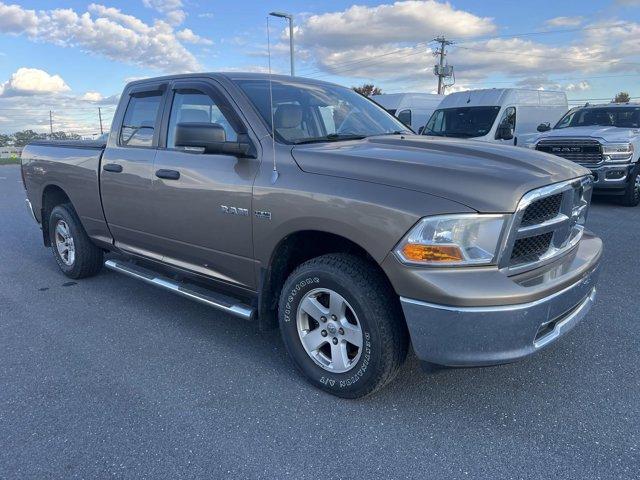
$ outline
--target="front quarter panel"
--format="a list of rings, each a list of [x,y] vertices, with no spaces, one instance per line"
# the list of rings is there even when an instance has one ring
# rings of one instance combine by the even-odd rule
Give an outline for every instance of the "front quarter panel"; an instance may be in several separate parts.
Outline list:
[[[272,172],[268,163],[263,163],[261,171],[256,180],[254,191],[254,244],[256,260],[267,266],[272,254],[281,240],[296,232],[312,230],[330,233],[346,238],[361,247],[380,263],[404,235],[421,217],[440,214],[474,212],[470,208],[449,200],[406,189],[326,175],[303,172],[292,159],[288,148],[277,145],[279,159],[285,158],[278,163],[279,178],[273,184],[271,180]],[[260,213],[270,213],[269,219]]]

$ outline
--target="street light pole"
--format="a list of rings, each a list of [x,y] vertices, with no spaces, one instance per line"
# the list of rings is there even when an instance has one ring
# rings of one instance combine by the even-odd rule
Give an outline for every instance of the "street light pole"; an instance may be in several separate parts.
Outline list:
[[[280,12],[271,12],[270,15],[275,17],[284,18],[288,20],[289,24],[290,50],[290,64],[291,76],[295,76],[294,51],[294,36],[293,19],[293,15],[288,13]]]

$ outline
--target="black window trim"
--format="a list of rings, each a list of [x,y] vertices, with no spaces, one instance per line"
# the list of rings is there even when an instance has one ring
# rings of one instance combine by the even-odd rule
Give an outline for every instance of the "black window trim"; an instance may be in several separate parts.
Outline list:
[[[157,148],[165,150],[176,150],[167,148],[168,129],[175,93],[188,90],[194,91],[198,91],[210,97],[221,111],[238,136],[249,133],[247,126],[233,104],[228,99],[224,93],[221,86],[213,83],[213,80],[205,79],[181,79],[173,81],[169,90],[169,94],[165,96],[164,110],[161,123],[159,143]],[[228,111],[229,116],[225,115]]]
[[[167,83],[153,85],[147,84],[138,85],[131,88],[127,93],[127,101],[122,113],[118,126],[116,143],[118,147],[123,148],[152,149],[157,149],[159,136],[163,114],[163,110],[165,103]],[[139,145],[124,145],[121,141],[122,130],[127,111],[131,103],[132,98],[146,97],[144,96],[160,96],[159,106],[154,125],[154,132],[151,145],[147,146]]]

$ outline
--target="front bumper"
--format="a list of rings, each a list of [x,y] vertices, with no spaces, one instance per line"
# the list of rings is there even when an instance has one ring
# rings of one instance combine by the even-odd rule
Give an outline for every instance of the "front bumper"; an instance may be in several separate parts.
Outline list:
[[[603,190],[620,191],[625,188],[637,165],[636,163],[626,164],[621,163],[619,164],[602,164],[598,166],[582,165],[586,168],[590,169],[594,178],[593,188],[602,192]]]
[[[533,289],[549,288],[548,292],[537,299],[524,302],[474,306],[443,304],[401,297],[401,302],[415,353],[420,360],[446,366],[474,366],[493,365],[511,362],[530,355],[554,342],[568,332],[584,318],[594,302],[602,245],[597,237],[590,237],[591,248],[579,248],[574,257],[527,280],[512,281],[524,294]],[[465,291],[465,287],[473,288],[473,284],[482,285],[487,273],[479,271],[474,282],[468,277],[461,276],[457,292]],[[551,285],[558,285],[560,281],[563,285],[560,290],[551,290]],[[495,292],[497,298],[501,292]]]

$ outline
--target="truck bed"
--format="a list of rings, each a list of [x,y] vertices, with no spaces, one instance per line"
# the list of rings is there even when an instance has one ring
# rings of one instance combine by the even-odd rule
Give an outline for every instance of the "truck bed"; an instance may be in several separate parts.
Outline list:
[[[109,243],[111,240],[102,209],[99,181],[100,164],[105,145],[105,140],[59,140],[30,142],[23,150],[21,164],[28,198],[31,203],[36,220],[42,223],[43,210],[43,199],[46,189],[56,189],[68,197],[74,206],[87,233],[95,240]]]

